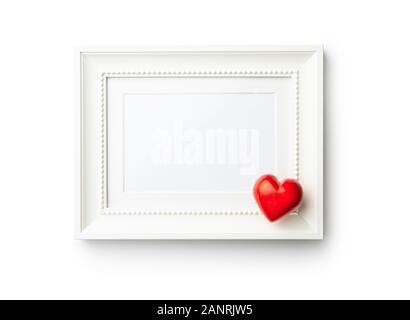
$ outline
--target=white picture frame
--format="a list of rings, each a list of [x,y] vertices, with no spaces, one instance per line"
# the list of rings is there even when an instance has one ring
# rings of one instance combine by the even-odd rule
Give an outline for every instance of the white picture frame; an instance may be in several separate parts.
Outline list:
[[[323,239],[323,48],[319,45],[305,46],[154,48],[79,48],[75,51],[77,97],[76,101],[78,154],[77,158],[78,196],[74,235],[78,239]],[[264,218],[252,196],[252,181],[263,172],[275,174],[281,179],[290,178],[299,179],[304,191],[304,200],[299,210],[272,224]],[[214,162],[204,160],[213,149],[206,149],[206,155],[191,151],[177,152],[180,148],[177,132],[189,133],[204,145],[211,127],[229,131],[235,142],[235,156],[244,151],[247,156],[218,159],[219,168]],[[258,138],[257,151],[252,152],[237,141],[248,141],[253,135]],[[173,140],[153,146],[153,139],[158,136],[165,137],[168,131]]]

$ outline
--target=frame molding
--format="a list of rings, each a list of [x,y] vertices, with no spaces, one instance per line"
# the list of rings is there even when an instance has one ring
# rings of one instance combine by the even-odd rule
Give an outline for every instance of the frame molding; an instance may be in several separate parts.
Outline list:
[[[299,70],[243,70],[239,71],[231,70],[220,71],[212,70],[204,70],[200,71],[194,70],[188,71],[145,71],[123,72],[103,72],[101,75],[101,210],[100,215],[260,215],[260,211],[182,211],[127,211],[109,210],[107,207],[107,143],[107,88],[107,78],[118,78],[171,77],[213,77],[257,77],[280,78],[289,78],[294,80],[295,84],[295,119],[296,123],[295,127],[296,131],[295,138],[295,178],[299,180]],[[293,214],[299,214],[296,210]]]

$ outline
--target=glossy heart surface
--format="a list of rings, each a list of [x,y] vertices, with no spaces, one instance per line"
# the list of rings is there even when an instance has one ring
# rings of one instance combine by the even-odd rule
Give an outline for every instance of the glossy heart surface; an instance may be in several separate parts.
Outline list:
[[[269,221],[273,222],[279,219],[288,213],[296,209],[300,204],[302,200],[303,194],[302,188],[298,181],[293,179],[285,179],[281,184],[275,176],[271,175],[262,175],[256,182],[254,186],[254,196],[259,207]]]

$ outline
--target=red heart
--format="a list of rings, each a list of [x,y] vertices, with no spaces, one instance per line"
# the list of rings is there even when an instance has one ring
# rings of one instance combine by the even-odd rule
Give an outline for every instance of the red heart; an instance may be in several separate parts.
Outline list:
[[[287,179],[280,183],[276,177],[272,175],[264,175],[257,180],[254,186],[254,195],[259,207],[269,221],[273,222],[279,219],[286,214],[297,208],[301,202],[303,193],[301,185],[295,180],[291,179]]]

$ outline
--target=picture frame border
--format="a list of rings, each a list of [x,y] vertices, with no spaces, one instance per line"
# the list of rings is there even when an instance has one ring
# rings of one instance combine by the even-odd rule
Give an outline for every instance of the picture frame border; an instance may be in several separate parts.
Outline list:
[[[78,147],[76,149],[76,196],[75,235],[75,239],[323,239],[323,45],[309,45],[307,46],[250,46],[216,47],[212,46],[200,47],[135,47],[131,48],[107,47],[75,47],[75,64],[80,67],[75,68],[76,94],[75,108],[76,112],[76,139]],[[84,194],[82,182],[83,173],[83,147],[82,143],[84,128],[84,124],[82,116],[83,110],[83,54],[130,54],[159,53],[186,53],[190,52],[197,53],[253,53],[279,53],[311,52],[317,55],[317,73],[318,77],[317,90],[317,110],[319,115],[318,124],[318,143],[320,147],[318,151],[318,189],[319,211],[317,215],[317,226],[315,230],[297,234],[287,233],[275,233],[271,235],[243,235],[227,234],[211,235],[155,234],[151,236],[132,234],[117,234],[86,232],[83,221],[84,220],[82,204]],[[217,75],[231,77],[235,74],[227,70],[208,70],[204,71],[194,70],[180,72],[156,71],[120,71],[116,72],[108,71],[101,74],[102,84],[108,76],[130,75],[161,76],[164,72],[173,75],[195,76],[197,74],[213,76]],[[245,70],[236,72],[240,75],[255,76],[269,74],[286,74],[289,70]],[[299,91],[297,97],[297,136],[299,136]],[[299,139],[297,139],[296,147],[297,157],[297,175],[299,175],[298,165]],[[101,206],[103,215],[108,214],[103,210],[106,201],[102,198]],[[299,77],[299,70],[292,70],[291,73]],[[136,214],[131,212],[123,212],[124,216]],[[296,90],[299,90],[299,78],[297,78]],[[103,87],[102,98],[106,94]],[[111,215],[122,215],[115,213],[107,213]],[[163,215],[160,212],[153,215]],[[180,215],[186,216],[187,212]]]

